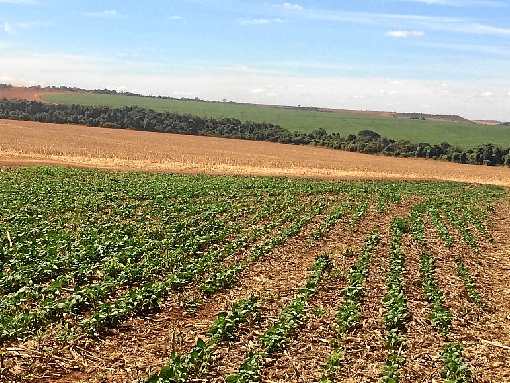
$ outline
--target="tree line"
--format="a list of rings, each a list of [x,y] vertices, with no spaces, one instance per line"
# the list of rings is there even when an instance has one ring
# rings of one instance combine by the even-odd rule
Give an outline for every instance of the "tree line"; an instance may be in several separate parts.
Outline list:
[[[299,145],[311,145],[371,154],[381,154],[399,157],[429,158],[460,163],[477,164],[493,166],[498,165],[510,166],[510,148],[503,148],[489,143],[468,150],[455,147],[446,142],[440,144],[420,143],[413,143],[407,140],[394,140],[383,137],[370,130],[363,130],[354,135],[342,136],[338,133],[329,133],[321,128],[309,133],[290,131],[278,125],[262,122],[242,121],[232,118],[208,118],[169,112],[160,112],[135,106],[116,108],[106,106],[94,107],[90,106],[49,104],[35,101],[2,99],[0,103],[0,118],[6,119],[65,124],[73,124],[90,126],[193,135],[275,142]]]

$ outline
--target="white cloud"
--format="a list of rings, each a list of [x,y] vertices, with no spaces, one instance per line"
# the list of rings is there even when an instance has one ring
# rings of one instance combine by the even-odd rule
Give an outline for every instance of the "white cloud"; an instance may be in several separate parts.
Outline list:
[[[175,16],[171,16],[167,18],[170,20],[182,20],[183,18],[184,17],[173,15]]]
[[[427,16],[412,14],[397,14],[343,11],[336,11],[307,8],[301,8],[301,12],[297,13],[288,13],[286,17],[292,17],[303,18],[311,20],[320,20],[345,23],[345,22],[369,25],[376,25],[400,29],[390,30],[397,32],[405,31],[421,33],[426,30],[443,31],[472,34],[509,35],[510,29],[473,22],[470,18],[440,16]],[[407,28],[416,28],[420,27],[419,31]]]
[[[395,30],[393,31],[389,31],[385,34],[388,36],[393,37],[401,37],[405,38],[411,36],[416,37],[425,35],[423,31],[409,31],[399,30]]]
[[[108,18],[115,18],[122,17],[121,13],[120,15],[116,10],[103,10],[105,11],[97,12],[89,12],[84,14],[84,15],[89,17]]]
[[[41,25],[50,25],[48,24],[26,23],[20,23],[12,24],[8,22],[5,22],[4,27],[4,31],[7,33],[16,33],[18,29],[21,29],[35,27]]]
[[[5,21],[4,27],[4,31],[8,33],[14,33],[14,30],[10,23],[6,22]]]
[[[485,92],[484,92],[480,95],[483,97],[489,97],[493,95],[493,92],[487,91]]]
[[[253,19],[249,20],[244,20],[239,22],[244,25],[253,24],[267,24],[271,21],[268,19]]]
[[[254,94],[263,93],[264,91],[263,89],[257,88],[252,90],[251,91],[250,93]]]
[[[510,35],[510,29],[494,27],[481,24],[472,24],[473,30],[473,32],[483,34],[493,34],[497,35],[499,34],[506,35]]]
[[[278,18],[274,19],[256,19],[244,20],[240,20],[239,23],[243,25],[262,25],[272,23],[278,23],[282,22],[282,20]]]
[[[43,27],[47,27],[53,25],[52,23],[19,23],[13,24],[6,22],[4,25],[4,31],[8,33],[16,33],[19,29],[32,28]]]
[[[479,0],[401,0],[399,1],[416,2],[425,3],[433,5],[441,5],[457,7],[470,7],[474,6],[487,7],[508,7],[503,1]]]
[[[36,0],[0,0],[0,3],[4,3],[19,4],[39,4],[40,2]]]
[[[301,10],[304,8],[300,5],[287,2],[286,2],[281,6],[285,9],[292,10]]]

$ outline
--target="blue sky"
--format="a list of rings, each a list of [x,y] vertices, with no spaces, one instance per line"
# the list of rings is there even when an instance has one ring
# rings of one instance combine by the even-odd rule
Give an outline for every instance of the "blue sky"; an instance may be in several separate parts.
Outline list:
[[[510,121],[510,0],[297,0],[293,2],[233,0],[146,0],[142,1],[0,0],[0,81],[21,85],[59,85],[124,90],[147,94],[247,102],[462,115],[474,119],[494,119]]]

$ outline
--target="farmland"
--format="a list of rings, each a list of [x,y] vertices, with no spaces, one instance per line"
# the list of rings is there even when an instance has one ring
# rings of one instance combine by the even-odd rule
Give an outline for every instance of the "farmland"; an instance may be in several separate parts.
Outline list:
[[[407,159],[354,153],[310,146],[300,146],[242,140],[170,134],[59,124],[53,124],[24,121],[0,120],[0,166],[28,166],[40,164],[107,169],[189,173],[227,174],[303,177],[316,177],[326,179],[391,179],[455,181],[510,186],[510,168],[479,166],[421,159]]]
[[[118,107],[135,105],[140,107],[153,109],[160,112],[170,112],[185,113],[202,117],[223,118],[235,118],[243,121],[266,122],[278,125],[290,131],[309,132],[322,128],[331,133],[338,132],[345,137],[365,129],[372,130],[387,138],[397,140],[408,140],[414,143],[425,142],[436,144],[447,142],[454,146],[466,149],[489,143],[503,147],[510,147],[510,131],[508,127],[502,126],[489,126],[465,122],[431,121],[411,120],[407,118],[396,118],[367,113],[337,113],[320,111],[276,108],[228,103],[221,103],[115,95],[87,94],[45,94],[41,96],[43,100],[54,103]]]
[[[508,190],[499,186],[417,181],[328,181],[266,177],[156,174],[36,167],[0,171],[0,254],[1,258],[0,301],[1,380],[9,381],[70,382],[176,381],[281,382],[443,381],[448,382],[502,382],[510,380],[510,302],[507,282],[510,275],[510,247]]]

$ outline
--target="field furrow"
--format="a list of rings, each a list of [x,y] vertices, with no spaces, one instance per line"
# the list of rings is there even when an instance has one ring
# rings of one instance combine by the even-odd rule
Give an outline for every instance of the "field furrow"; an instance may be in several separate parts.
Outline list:
[[[407,348],[406,353],[406,362],[401,369],[401,382],[425,382],[440,381],[441,377],[440,374],[443,368],[441,357],[443,350],[444,338],[433,327],[430,320],[431,308],[426,299],[423,287],[424,283],[420,271],[422,267],[421,256],[424,250],[422,246],[417,245],[414,238],[407,234],[403,246],[403,250],[406,255],[406,267],[403,274],[406,283],[406,295],[407,301],[411,314],[406,326],[407,331],[406,334]]]

